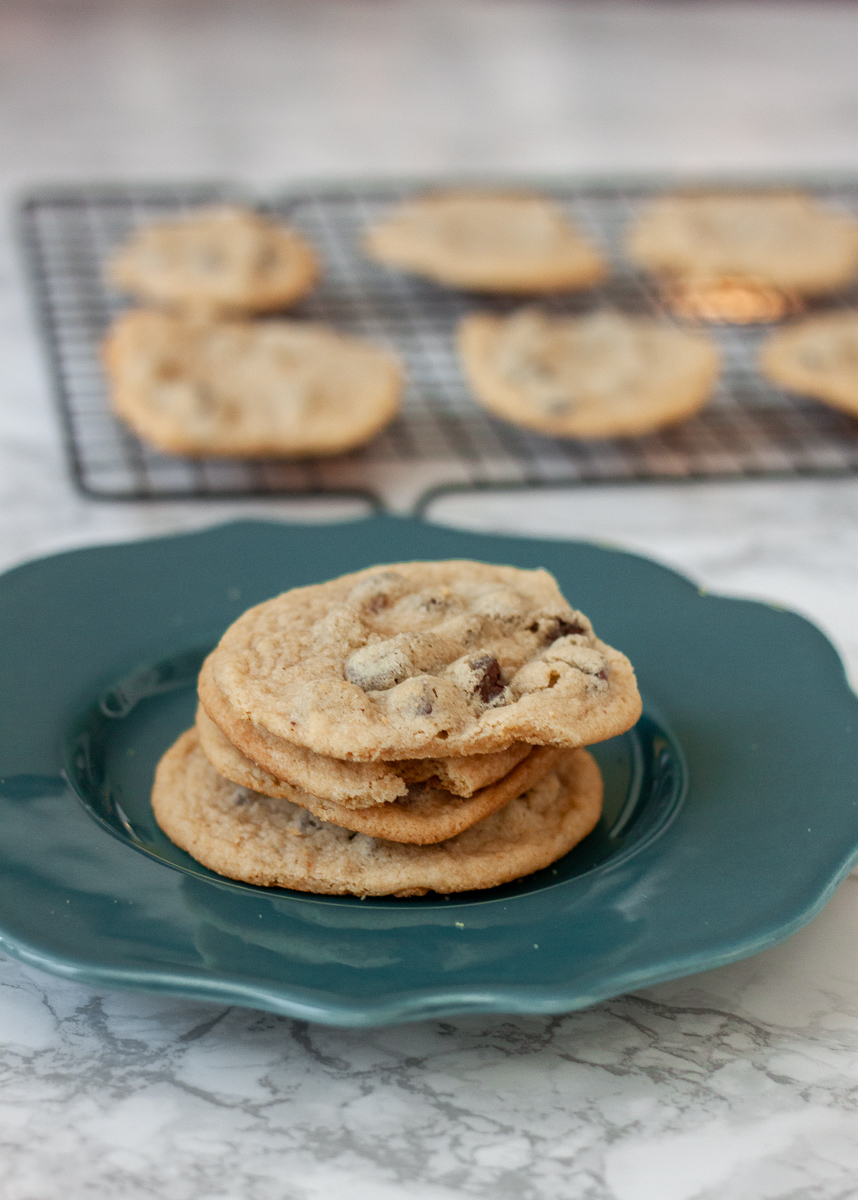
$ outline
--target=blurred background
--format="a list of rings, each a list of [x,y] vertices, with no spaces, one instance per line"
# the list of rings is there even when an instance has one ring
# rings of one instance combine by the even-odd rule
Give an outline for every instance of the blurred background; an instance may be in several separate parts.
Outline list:
[[[560,0],[6,0],[0,4],[0,198],[5,216],[0,252],[0,567],[58,546],[197,525],[256,508],[283,516],[308,515],[292,502],[124,505],[86,501],[72,490],[24,287],[11,219],[14,197],[38,182],[227,179],[263,189],[310,179],[468,172],[576,174],[855,171],[858,154],[858,7],[853,3],[576,3]],[[851,613],[858,577],[858,491],[853,480],[791,480],[634,489],[592,488],[562,494],[446,500],[433,508],[435,518],[483,527],[603,538],[652,553],[714,587],[781,600],[810,613],[831,632],[853,665],[858,664],[858,639]],[[328,503],[318,515],[341,511]]]
[[[568,0],[299,0],[9,0],[0,7],[0,154],[5,188],[40,179],[236,175],[266,184],[319,175],[467,170],[589,172],[854,167],[858,113],[855,64],[858,11],[853,3],[573,3]]]

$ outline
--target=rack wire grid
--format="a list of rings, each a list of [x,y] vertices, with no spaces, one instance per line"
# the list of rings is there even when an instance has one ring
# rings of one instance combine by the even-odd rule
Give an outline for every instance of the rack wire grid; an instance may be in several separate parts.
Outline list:
[[[408,384],[401,415],[367,446],[343,456],[299,461],[194,460],[165,456],[141,442],[111,414],[98,350],[106,328],[128,302],[105,284],[104,266],[113,249],[140,226],[217,201],[242,197],[227,186],[83,187],[41,190],[22,201],[20,225],[25,261],[50,367],[72,475],[81,492],[95,498],[131,500],[278,495],[362,495],[394,511],[418,510],[440,492],[501,486],[557,486],[593,483],[806,474],[840,474],[858,471],[858,421],[816,402],[791,396],[772,387],[756,369],[757,350],[767,326],[709,326],[722,351],[723,370],[711,400],[699,414],[679,425],[646,436],[587,441],[540,436],[493,418],[474,402],[457,363],[453,331],[462,314],[478,306],[504,312],[515,306],[511,299],[475,298],[369,262],[360,253],[361,232],[404,197],[426,187],[425,182],[325,186],[279,195],[258,207],[285,217],[311,239],[324,262],[323,282],[291,315],[328,323],[391,348],[405,362]],[[611,278],[599,289],[545,300],[554,312],[582,313],[604,305],[629,313],[665,315],[656,286],[624,260],[621,247],[623,231],[641,205],[665,188],[665,183],[553,183],[539,184],[607,254],[612,264]],[[839,210],[858,215],[858,180],[801,181],[801,186]],[[858,305],[858,284],[828,304]]]

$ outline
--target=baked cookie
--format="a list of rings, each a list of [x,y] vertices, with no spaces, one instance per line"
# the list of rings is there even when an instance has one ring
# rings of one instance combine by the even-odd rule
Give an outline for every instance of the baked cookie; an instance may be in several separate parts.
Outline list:
[[[557,204],[539,195],[486,191],[452,191],[429,194],[408,200],[365,234],[364,249],[369,257],[381,263],[419,274],[445,285],[477,291],[527,293],[585,288],[605,278],[608,269],[601,254],[580,234]]]
[[[144,227],[118,249],[108,263],[108,280],[120,289],[144,301],[206,313],[255,313],[281,310],[301,299],[315,284],[319,271],[317,257],[308,242],[291,227],[264,217],[249,209],[225,206],[195,211],[189,216]]]
[[[760,356],[760,364],[764,374],[778,386],[811,396],[858,417],[858,311],[837,311],[806,319],[777,331],[763,345]]]
[[[506,317],[479,313],[466,316],[459,326],[458,341],[463,369],[478,401],[493,413],[513,423],[550,435],[589,438],[641,434],[689,417],[706,402],[718,374],[718,352],[709,337],[649,319],[629,317],[603,310],[584,317],[555,317],[533,309],[523,309]]]
[[[193,456],[264,457],[298,457],[337,454],[366,442],[388,424],[398,410],[403,383],[402,371],[392,356],[378,348],[324,326],[285,320],[211,322],[163,312],[139,310],[120,315],[106,338],[103,351],[113,407],[141,438],[166,452]]]
[[[352,832],[319,819],[305,808],[239,787],[218,775],[200,748],[194,728],[183,734],[158,763],[151,801],[158,824],[168,837],[204,865],[225,876],[253,884],[332,894],[414,896],[434,891],[445,894],[497,886],[540,869],[559,859],[592,830],[601,814],[603,786],[598,766],[585,750],[568,751],[562,762],[533,788],[456,837],[433,845],[403,844]]]
[[[668,279],[715,285],[728,281],[762,285],[800,294],[815,294],[842,287],[858,272],[858,223],[801,193],[747,192],[725,193],[704,192],[663,196],[646,206],[627,232],[626,246],[630,258],[640,266]]]
[[[200,676],[200,693],[206,696],[209,712],[200,703],[195,722],[203,750],[221,774],[267,795],[291,797],[290,789],[297,788],[342,807],[365,808],[407,797],[409,787],[434,778],[438,787],[463,799],[505,777],[532,752],[532,746],[519,742],[507,749],[486,754],[440,759],[416,759],[393,762],[350,762],[323,756],[265,732],[232,710],[211,682],[211,665],[205,664]],[[225,744],[245,762],[244,770],[254,773],[239,779],[228,770]],[[217,720],[230,729],[230,737],[221,731]],[[282,790],[268,790],[278,784]]]
[[[405,797],[388,804],[359,807],[345,806],[310,794],[270,775],[244,756],[203,713],[197,713],[196,731],[201,748],[219,775],[241,786],[271,797],[287,799],[340,827],[395,841],[423,844],[439,842],[455,835],[489,815],[539,782],[569,752],[553,747],[541,747],[532,751],[524,761],[497,782],[481,789],[468,798],[461,798],[440,787],[434,779],[412,785]]]
[[[517,742],[572,747],[591,744],[627,730],[640,715],[640,698],[628,658],[595,638],[589,619],[569,606],[550,573],[456,560],[445,562],[417,562],[370,568],[320,585],[298,588],[250,609],[230,627],[208,659],[200,680],[201,701],[209,712],[209,687],[215,689],[234,720],[249,720],[265,732],[336,759],[374,762],[478,754],[508,748]],[[243,748],[232,723],[218,714],[216,721],[234,744]]]

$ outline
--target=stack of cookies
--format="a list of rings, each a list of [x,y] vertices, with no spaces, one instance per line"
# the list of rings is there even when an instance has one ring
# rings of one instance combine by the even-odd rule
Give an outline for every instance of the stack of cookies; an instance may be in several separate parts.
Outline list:
[[[398,362],[379,348],[325,326],[295,320],[251,318],[285,309],[305,296],[318,279],[319,267],[315,251],[297,231],[249,210],[224,207],[201,210],[185,218],[145,227],[117,251],[107,268],[111,283],[148,306],[120,315],[105,340],[103,354],[114,410],[141,438],[170,454],[256,458],[326,455],[351,449],[377,434],[397,413],[404,380]]]
[[[591,831],[601,813],[602,783],[597,764],[583,747],[626,731],[640,716],[640,700],[632,668],[625,656],[598,640],[588,619],[568,604],[549,573],[461,561],[375,567],[319,585],[295,589],[249,610],[231,626],[202,667],[196,723],[166,752],[156,771],[152,809],[167,836],[212,870],[245,882],[321,893],[408,896],[492,887],[534,872],[561,857]]]

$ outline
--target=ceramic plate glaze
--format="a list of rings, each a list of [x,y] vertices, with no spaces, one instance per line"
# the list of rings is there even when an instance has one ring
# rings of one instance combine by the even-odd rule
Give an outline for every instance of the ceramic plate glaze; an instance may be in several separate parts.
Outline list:
[[[246,522],[185,536],[73,552],[26,565],[0,578],[0,935],[4,949],[30,963],[95,986],[142,988],[247,1005],[334,1024],[365,1025],[471,1011],[550,1012],[570,1010],[636,987],[712,967],[761,950],[793,932],[818,910],[858,858],[858,705],[832,646],[807,620],[771,606],[700,594],[687,580],[643,558],[590,545],[470,535],[388,516],[324,527]],[[230,883],[196,863],[161,835],[148,805],[152,774],[159,755],[193,719],[195,671],[224,628],[248,606],[284,590],[378,562],[463,557],[551,570],[572,603],[591,615],[599,635],[628,654],[637,669],[646,711],[634,731],[594,748],[606,781],[605,813],[595,832],[555,866],[502,889],[443,897],[355,900]]]

